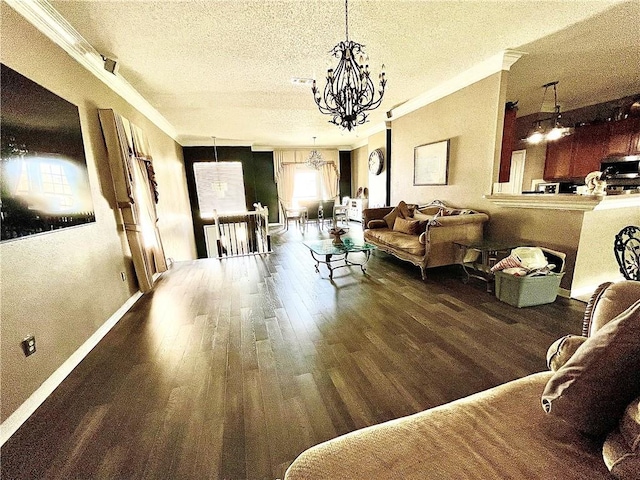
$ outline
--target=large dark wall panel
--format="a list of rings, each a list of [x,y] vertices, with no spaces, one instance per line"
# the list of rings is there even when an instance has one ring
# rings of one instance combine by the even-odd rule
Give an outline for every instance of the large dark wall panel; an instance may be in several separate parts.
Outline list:
[[[277,193],[274,177],[272,152],[252,152],[251,147],[217,147],[218,161],[241,161],[243,170],[246,204],[248,210],[253,210],[253,204],[258,202],[269,208],[269,223],[276,223],[278,214]],[[206,247],[203,226],[213,224],[212,220],[202,220],[200,217],[196,191],[193,164],[197,162],[208,162],[215,161],[214,147],[183,147],[183,152],[187,182],[192,213],[194,232],[198,258],[206,258]]]
[[[386,161],[386,201],[385,205],[391,205],[391,175],[392,153],[392,130],[388,127],[386,131],[386,152],[387,156]],[[387,123],[390,124],[390,122]]]
[[[339,154],[340,170],[339,191],[340,197],[351,196],[351,151],[340,151]]]

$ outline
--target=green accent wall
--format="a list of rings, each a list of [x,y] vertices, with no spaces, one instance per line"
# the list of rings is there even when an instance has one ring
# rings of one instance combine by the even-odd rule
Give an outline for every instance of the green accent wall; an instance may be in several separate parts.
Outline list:
[[[273,152],[253,152],[250,147],[217,147],[218,161],[241,161],[243,170],[246,205],[248,210],[253,210],[253,204],[258,202],[269,208],[269,223],[278,223],[278,206],[276,185],[274,180],[273,159]],[[213,224],[212,220],[204,220],[200,219],[195,183],[193,164],[197,162],[210,162],[215,161],[214,147],[183,147],[183,152],[189,197],[191,205],[194,233],[198,258],[207,258],[203,226]]]
[[[340,198],[347,196],[351,197],[351,151],[340,151],[339,154],[340,169],[339,192]]]

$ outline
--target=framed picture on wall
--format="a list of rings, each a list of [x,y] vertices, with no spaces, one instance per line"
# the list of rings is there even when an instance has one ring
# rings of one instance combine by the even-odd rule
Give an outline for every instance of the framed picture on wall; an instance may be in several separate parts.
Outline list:
[[[414,147],[414,185],[448,185],[448,167],[450,139]]]
[[[0,218],[1,242],[95,222],[95,214],[86,161],[78,107],[1,63],[0,65],[2,87],[0,97],[2,108],[0,119],[1,172],[0,181]]]

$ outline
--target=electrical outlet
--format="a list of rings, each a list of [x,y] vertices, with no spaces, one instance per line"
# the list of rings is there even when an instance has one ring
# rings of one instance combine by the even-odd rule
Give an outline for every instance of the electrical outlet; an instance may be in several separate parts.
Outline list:
[[[36,352],[36,347],[35,336],[31,335],[23,339],[21,343],[22,343],[22,346],[25,356],[29,356]]]
[[[123,272],[120,272],[120,275],[123,282],[126,281],[126,274],[123,270]]]

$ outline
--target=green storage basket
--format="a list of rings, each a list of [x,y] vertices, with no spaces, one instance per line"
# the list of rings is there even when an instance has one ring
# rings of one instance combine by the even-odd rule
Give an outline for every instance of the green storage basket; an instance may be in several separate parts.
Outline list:
[[[544,276],[520,277],[504,273],[500,271],[495,272],[495,295],[499,300],[518,308],[553,303],[556,299],[561,280],[564,274],[564,267],[566,254],[540,247],[545,255],[549,263],[555,264],[556,266],[552,273]]]

